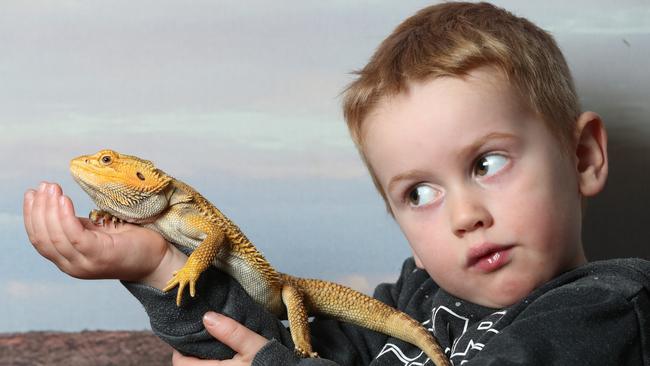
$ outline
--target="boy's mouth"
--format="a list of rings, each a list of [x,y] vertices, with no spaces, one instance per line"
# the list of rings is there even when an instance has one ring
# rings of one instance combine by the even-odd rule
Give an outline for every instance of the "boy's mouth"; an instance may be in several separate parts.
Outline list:
[[[481,272],[487,273],[495,271],[509,263],[511,256],[511,250],[514,245],[500,245],[489,243],[483,243],[478,245],[471,247],[467,256],[466,267]]]

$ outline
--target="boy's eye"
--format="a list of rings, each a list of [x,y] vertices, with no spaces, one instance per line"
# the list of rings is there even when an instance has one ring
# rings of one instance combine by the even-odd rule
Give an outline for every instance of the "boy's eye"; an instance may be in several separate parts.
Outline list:
[[[419,207],[427,205],[431,203],[440,195],[440,191],[428,185],[424,184],[419,184],[411,189],[408,194],[408,199],[411,206],[415,207]]]
[[[474,168],[474,173],[476,176],[483,177],[490,176],[495,174],[499,171],[507,164],[508,160],[505,156],[497,154],[489,154],[483,156],[476,161]]]

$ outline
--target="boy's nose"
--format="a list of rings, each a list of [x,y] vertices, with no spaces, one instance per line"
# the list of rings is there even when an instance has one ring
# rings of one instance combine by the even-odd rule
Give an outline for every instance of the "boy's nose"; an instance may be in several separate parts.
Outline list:
[[[458,237],[462,237],[466,234],[475,230],[492,226],[493,218],[485,206],[480,202],[472,199],[466,196],[467,197],[460,197],[452,202],[447,201],[449,205],[451,228],[454,234]]]

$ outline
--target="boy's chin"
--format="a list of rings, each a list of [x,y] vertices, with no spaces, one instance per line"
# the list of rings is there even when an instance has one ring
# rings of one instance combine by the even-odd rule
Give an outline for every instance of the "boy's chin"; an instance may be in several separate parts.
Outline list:
[[[508,307],[521,301],[531,293],[537,286],[537,285],[531,282],[523,282],[515,280],[513,281],[504,281],[500,283],[494,283],[489,286],[482,289],[481,293],[476,295],[472,302],[485,307],[500,309]]]

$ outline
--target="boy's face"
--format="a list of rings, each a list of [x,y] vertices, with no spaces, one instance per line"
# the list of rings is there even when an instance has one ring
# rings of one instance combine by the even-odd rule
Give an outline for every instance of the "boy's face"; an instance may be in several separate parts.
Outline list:
[[[489,307],[504,307],[519,301],[534,289],[562,272],[585,262],[581,241],[581,198],[575,161],[562,152],[561,146],[542,121],[520,98],[499,73],[490,68],[479,68],[464,79],[445,77],[411,85],[408,92],[384,99],[365,120],[364,131],[366,156],[386,194],[396,220],[409,241],[416,259],[441,287],[460,298]]]

